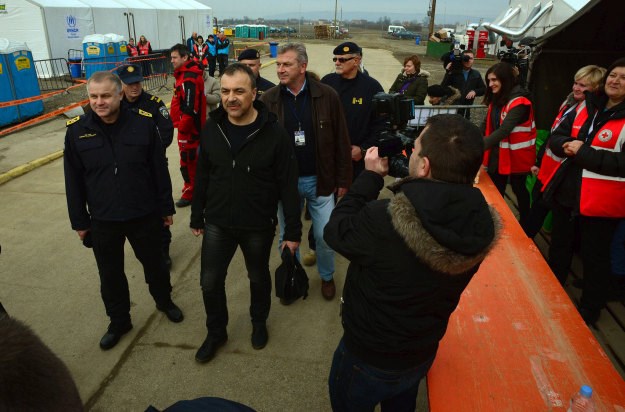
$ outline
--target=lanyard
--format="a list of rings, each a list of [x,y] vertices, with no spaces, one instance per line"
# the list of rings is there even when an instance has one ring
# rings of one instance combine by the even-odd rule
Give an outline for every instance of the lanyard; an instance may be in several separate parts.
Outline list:
[[[574,110],[580,104],[578,103],[577,103],[573,105],[567,110],[565,112],[551,130],[552,132],[555,131],[564,120],[570,112]]]
[[[301,131],[301,123],[300,117],[303,117],[304,114],[307,101],[307,97],[305,93],[306,92],[300,94],[304,94],[303,99],[304,101],[300,109],[301,111],[300,115],[298,115],[297,111],[296,102],[297,96],[294,96],[292,103],[289,107],[290,108],[293,115],[298,123],[298,130]]]

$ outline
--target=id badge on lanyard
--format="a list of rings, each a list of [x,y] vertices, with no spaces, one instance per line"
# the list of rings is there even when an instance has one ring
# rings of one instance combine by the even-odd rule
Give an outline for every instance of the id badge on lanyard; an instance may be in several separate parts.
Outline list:
[[[294,132],[294,142],[296,147],[299,147],[307,145],[306,144],[305,134],[303,130],[298,130]]]

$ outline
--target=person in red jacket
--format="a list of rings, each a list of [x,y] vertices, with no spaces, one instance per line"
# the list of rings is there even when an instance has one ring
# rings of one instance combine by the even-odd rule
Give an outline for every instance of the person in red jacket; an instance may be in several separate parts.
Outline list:
[[[518,84],[517,74],[511,65],[502,62],[496,64],[489,68],[486,74],[487,88],[484,99],[484,104],[489,105],[485,122],[485,152],[483,165],[487,168],[488,173],[499,192],[503,195],[509,181],[517,200],[521,224],[525,222],[528,217],[530,208],[530,197],[525,185],[526,178],[535,164],[536,154],[535,144],[536,132],[532,103],[529,99],[529,93]]]
[[[137,46],[138,52],[139,50],[139,55],[144,56],[152,53],[152,50],[150,42],[148,41],[144,35],[140,35],[140,40]]]
[[[136,44],[135,46],[135,42],[134,38],[130,38],[128,43],[127,46],[127,50],[128,56],[133,57],[139,56],[138,55],[138,50]]]
[[[197,43],[193,47],[193,55],[194,61],[204,68],[207,67],[208,63],[207,56],[208,58],[208,45],[204,41],[202,36],[197,36]]]
[[[171,105],[171,115],[174,125],[178,130],[178,140],[181,171],[184,181],[181,198],[176,202],[176,207],[185,207],[190,205],[192,200],[197,160],[197,152],[199,145],[199,136],[205,122],[206,99],[204,91],[203,69],[192,59],[188,48],[182,44],[177,44],[170,49],[171,61],[174,69],[175,87]]]

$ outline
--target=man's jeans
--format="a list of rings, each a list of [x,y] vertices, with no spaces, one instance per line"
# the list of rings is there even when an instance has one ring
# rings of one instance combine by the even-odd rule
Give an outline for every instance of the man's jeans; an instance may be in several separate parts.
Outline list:
[[[377,404],[381,404],[381,412],[414,412],[419,383],[431,367],[434,357],[414,368],[402,371],[382,370],[367,364],[353,355],[346,348],[342,338],[335,352],[329,377],[329,392],[333,412],[354,411],[362,412],[369,411],[373,412]]]
[[[212,338],[217,339],[226,337],[226,327],[228,323],[228,314],[225,287],[225,281],[228,267],[238,246],[240,246],[243,254],[250,284],[251,301],[250,308],[250,315],[253,323],[264,323],[269,315],[271,300],[271,277],[269,269],[269,258],[275,233],[275,228],[258,231],[229,229],[206,223],[203,236],[200,279],[207,319],[206,324],[208,331]]]
[[[318,271],[322,279],[328,281],[333,278],[334,270],[334,251],[328,246],[323,238],[323,232],[325,227],[329,220],[332,211],[334,207],[334,199],[333,195],[325,196],[316,196],[316,192],[317,176],[307,176],[298,178],[298,187],[300,198],[300,212],[306,199],[313,225],[316,244],[317,266]],[[281,202],[278,209],[278,216],[280,227],[280,244],[283,240],[285,220]],[[296,254],[299,260],[299,248]]]

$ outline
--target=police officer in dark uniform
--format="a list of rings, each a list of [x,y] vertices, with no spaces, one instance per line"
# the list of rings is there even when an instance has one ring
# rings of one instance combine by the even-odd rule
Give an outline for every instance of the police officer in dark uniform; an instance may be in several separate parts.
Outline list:
[[[377,145],[378,136],[384,127],[383,119],[376,115],[373,109],[372,99],[375,94],[384,90],[378,81],[359,70],[362,59],[362,49],[356,44],[352,42],[344,42],[336,47],[333,51],[334,56],[335,72],[327,75],[322,78],[321,82],[330,86],[339,94],[343,106],[352,147],[353,177],[354,181],[364,167],[363,153],[369,148]]]
[[[260,74],[261,63],[260,62],[260,54],[258,50],[250,48],[244,50],[239,54],[238,59],[239,62],[248,66],[252,71],[256,77],[256,85],[257,89],[256,100],[266,91],[275,86],[275,84],[268,80],[261,77]]]
[[[66,194],[71,225],[85,245],[93,248],[100,277],[101,293],[110,322],[109,328],[100,341],[101,350],[108,350],[115,346],[123,335],[132,329],[128,283],[124,271],[124,245],[127,238],[144,269],[145,279],[158,310],[163,311],[171,322],[183,321],[183,312],[172,302],[170,278],[160,247],[161,226],[173,224],[174,208],[171,183],[161,140],[151,114],[141,109],[129,109],[122,105],[122,83],[116,74],[102,71],[94,73],[86,84],[92,112],[68,121],[65,140],[64,163]]]
[[[132,109],[140,109],[151,114],[156,124],[165,151],[173,141],[174,127],[165,103],[158,97],[146,92],[142,89],[142,83],[143,78],[140,65],[135,64],[121,66],[117,69],[117,73],[123,83],[123,104]],[[168,268],[171,269],[172,261],[170,257],[169,252],[172,236],[169,226],[163,226],[162,231],[162,251]]]

